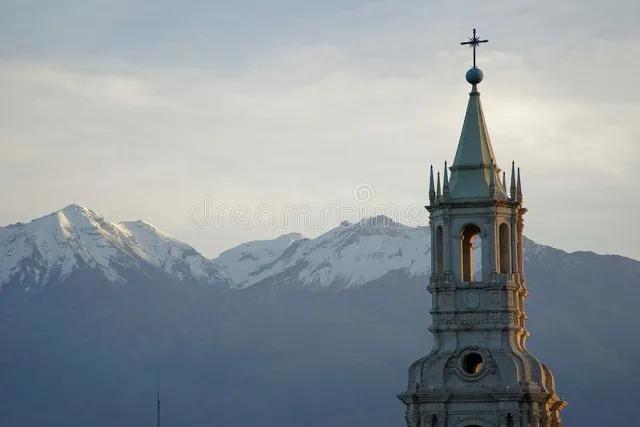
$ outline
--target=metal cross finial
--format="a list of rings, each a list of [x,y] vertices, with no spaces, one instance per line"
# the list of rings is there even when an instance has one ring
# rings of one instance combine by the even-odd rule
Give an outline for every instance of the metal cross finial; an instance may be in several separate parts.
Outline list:
[[[469,41],[465,42],[461,42],[461,45],[468,45],[473,48],[473,68],[476,68],[476,47],[481,43],[485,43],[489,41],[490,40],[480,40],[476,35],[476,30],[474,27],[473,32],[473,36],[469,38]]]

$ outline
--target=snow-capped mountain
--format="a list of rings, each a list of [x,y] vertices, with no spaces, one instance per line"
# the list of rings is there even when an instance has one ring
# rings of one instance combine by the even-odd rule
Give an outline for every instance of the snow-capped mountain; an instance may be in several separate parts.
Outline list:
[[[355,224],[346,222],[314,239],[303,238],[299,235],[285,235],[270,241],[252,242],[227,251],[212,262],[234,280],[234,287],[241,288],[267,283],[292,285],[308,289],[342,289],[362,285],[375,280],[393,271],[402,271],[411,276],[428,275],[429,241],[429,232],[427,228],[402,225],[384,216],[379,216],[365,219]]]
[[[144,220],[122,222],[117,225],[118,229],[131,237],[137,249],[141,250],[143,259],[155,266],[159,267],[164,271],[182,280],[196,279],[201,284],[220,284],[228,282],[227,278],[213,266],[211,262],[203,256],[191,246],[172,237],[145,221]]]
[[[149,268],[158,270],[178,280],[234,290],[269,284],[284,285],[313,290],[331,289],[335,290],[361,286],[376,280],[391,272],[400,272],[409,277],[429,275],[430,236],[428,228],[402,225],[384,216],[368,218],[355,223],[345,222],[312,240],[298,233],[285,234],[274,239],[248,242],[227,250],[213,260],[208,260],[192,247],[172,237],[145,221],[132,221],[115,224],[89,209],[76,205],[70,205],[63,209],[25,224],[20,223],[0,228],[0,288],[8,283],[21,285],[26,289],[43,286],[49,283],[62,281],[75,271],[86,270],[97,272],[112,282],[127,282],[131,271],[149,275]]]
[[[382,216],[366,219],[354,224],[346,222],[314,239],[309,239],[298,233],[286,234],[272,240],[252,241],[227,250],[213,260],[207,260],[192,247],[168,235],[145,221],[113,223],[89,209],[76,205],[70,205],[63,209],[25,224],[20,223],[0,228],[0,286],[11,282],[28,288],[40,287],[52,282],[63,280],[76,270],[97,271],[111,282],[127,282],[128,271],[136,270],[145,273],[150,266],[183,281],[194,281],[200,284],[217,285],[229,289],[242,289],[265,283],[286,284],[308,289],[342,289],[362,285],[377,279],[392,271],[402,271],[411,277],[428,274],[429,233],[427,228],[405,226]]]
[[[270,265],[279,258],[291,245],[300,240],[306,239],[302,234],[296,233],[291,233],[282,235],[276,239],[266,240],[261,240],[248,242],[227,250],[220,254],[213,262],[215,266],[231,280],[233,288],[237,289],[246,287],[255,282],[249,279],[258,272],[265,266]]]
[[[156,268],[180,280],[194,280],[203,284],[223,283],[227,281],[209,261],[188,245],[170,237],[156,228],[142,221],[126,222],[114,224],[89,209],[76,205],[69,205],[63,209],[25,224],[20,223],[0,228],[0,287],[11,282],[29,289],[34,286],[40,287],[54,281],[62,280],[77,270],[95,270],[112,282],[126,282],[126,270],[146,271],[150,268]]]
[[[102,424],[133,427],[150,418],[145,402],[154,386],[156,372],[161,371],[168,390],[180,390],[180,399],[172,399],[167,425],[245,427],[247,418],[264,420],[266,424],[287,427],[313,420],[313,426],[344,425],[390,426],[402,417],[393,395],[406,376],[407,363],[430,348],[430,337],[425,331],[429,318],[430,296],[426,291],[430,237],[428,228],[403,226],[383,216],[341,225],[311,240],[297,234],[243,244],[229,250],[209,261],[190,247],[142,221],[116,224],[85,208],[73,205],[29,223],[0,227],[0,402],[0,426],[63,425],[73,427]],[[640,387],[634,368],[640,364],[640,345],[634,340],[638,327],[640,262],[623,257],[582,252],[570,253],[525,240],[528,327],[532,333],[527,345],[556,368],[561,391],[572,407],[564,416],[568,425],[627,425],[636,410],[635,401],[617,397],[632,394]],[[290,416],[290,390],[314,390],[313,398],[296,401],[304,418]],[[245,402],[248,389],[261,397],[259,405],[245,405],[243,417],[238,417],[238,402]],[[96,274],[123,285],[106,287]],[[101,396],[97,411],[95,395]],[[46,284],[46,292],[35,292]]]

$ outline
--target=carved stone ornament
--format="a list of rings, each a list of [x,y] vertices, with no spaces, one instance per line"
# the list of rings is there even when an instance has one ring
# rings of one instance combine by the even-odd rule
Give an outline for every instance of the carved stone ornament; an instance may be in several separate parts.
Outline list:
[[[465,300],[465,304],[467,308],[474,309],[472,308],[477,308],[480,302],[480,296],[478,292],[474,290],[469,290],[471,291],[466,292]]]

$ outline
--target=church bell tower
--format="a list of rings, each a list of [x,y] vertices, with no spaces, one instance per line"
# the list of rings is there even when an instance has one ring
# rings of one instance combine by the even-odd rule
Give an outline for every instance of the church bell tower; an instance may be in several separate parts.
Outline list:
[[[429,205],[431,240],[431,273],[428,289],[432,296],[432,325],[429,329],[435,338],[431,353],[413,363],[409,370],[408,388],[399,397],[406,406],[406,427],[525,427],[561,427],[560,411],[567,405],[556,393],[554,378],[550,370],[526,350],[527,333],[525,322],[524,300],[527,295],[523,266],[523,217],[525,213],[519,169],[512,162],[509,190],[506,185],[506,176],[497,165],[487,129],[477,87],[484,75],[475,65],[475,49],[483,40],[477,39],[475,31],[467,43],[474,49],[474,65],[465,76],[471,87],[463,126],[453,164],[434,180],[433,167],[430,172]]]

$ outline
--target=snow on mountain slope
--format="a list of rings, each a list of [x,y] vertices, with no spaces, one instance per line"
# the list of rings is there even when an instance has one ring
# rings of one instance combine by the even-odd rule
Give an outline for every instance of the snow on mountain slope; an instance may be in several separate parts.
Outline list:
[[[428,228],[402,225],[384,216],[369,218],[354,224],[346,222],[314,239],[309,239],[297,233],[285,234],[275,239],[249,242],[227,250],[214,260],[207,260],[192,247],[168,235],[145,221],[133,221],[114,224],[89,209],[74,204],[59,211],[24,224],[20,223],[0,228],[0,290],[7,282],[22,284],[25,288],[34,286],[39,287],[66,277],[74,271],[84,269],[97,271],[112,282],[126,282],[128,272],[133,270],[147,275],[150,267],[154,267],[180,280],[220,286],[226,289],[244,289],[260,283],[284,283],[296,287],[316,290],[327,289],[344,289],[365,284],[380,278],[393,271],[401,271],[410,276],[429,275],[430,237]],[[474,257],[474,264],[479,264],[479,257]]]
[[[296,233],[290,233],[271,240],[263,240],[247,242],[225,251],[213,260],[213,264],[231,280],[234,288],[241,287],[245,283],[251,274],[259,270],[264,266],[273,262],[281,256],[285,250],[295,242],[305,238],[302,234]]]
[[[205,258],[192,247],[172,237],[145,221],[138,221],[120,222],[117,226],[124,234],[128,235],[136,246],[138,255],[153,265],[161,268],[168,273],[183,280],[194,278],[201,283],[226,281],[225,277]]]
[[[299,239],[294,241],[278,258],[247,275],[248,268],[239,263],[229,267],[225,270],[230,277],[246,277],[245,281],[233,284],[237,288],[245,288],[261,282],[289,282],[306,289],[343,289],[364,284],[381,277],[393,270],[404,270],[411,276],[428,274],[429,244],[429,229],[421,227],[415,228],[396,223],[383,215],[363,220],[355,224],[345,223],[314,239]],[[244,270],[240,273],[231,271],[235,268]]]
[[[145,223],[139,222],[124,223],[119,225],[113,224],[89,209],[76,205],[69,205],[63,209],[25,224],[20,223],[0,228],[0,287],[9,282],[31,286],[42,286],[56,279],[63,279],[75,270],[85,268],[99,271],[110,281],[125,281],[121,274],[124,269],[143,269],[149,265],[157,267],[180,279],[185,279],[190,276],[203,283],[218,281],[223,278],[209,262],[188,245],[179,242]]]

